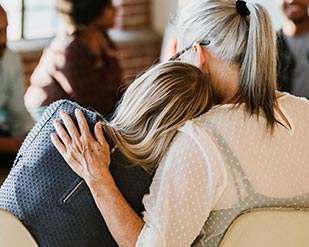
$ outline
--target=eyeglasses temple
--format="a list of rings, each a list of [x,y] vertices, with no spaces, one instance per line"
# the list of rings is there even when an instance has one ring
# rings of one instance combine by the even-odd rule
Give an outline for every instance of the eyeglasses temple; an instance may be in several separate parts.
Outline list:
[[[191,45],[178,52],[172,57],[167,61],[174,61],[183,54],[187,51],[191,49],[193,45]],[[208,40],[201,40],[203,41],[199,42],[200,45],[205,46],[209,45],[210,43],[210,41]]]

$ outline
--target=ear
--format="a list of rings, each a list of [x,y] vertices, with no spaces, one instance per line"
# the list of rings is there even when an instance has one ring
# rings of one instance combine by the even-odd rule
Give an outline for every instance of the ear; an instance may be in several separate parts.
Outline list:
[[[195,65],[201,69],[203,70],[208,67],[207,64],[209,61],[208,56],[209,58],[209,53],[207,47],[203,46],[199,45],[201,44],[196,43],[193,47],[193,51],[195,55]]]

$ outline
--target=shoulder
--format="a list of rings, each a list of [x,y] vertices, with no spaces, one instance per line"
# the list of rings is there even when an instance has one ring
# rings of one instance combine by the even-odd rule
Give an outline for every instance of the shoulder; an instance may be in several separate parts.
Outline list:
[[[21,59],[17,53],[13,51],[9,48],[7,48],[2,59],[2,65],[4,69],[4,70],[7,74],[12,76],[15,77],[17,73],[22,73],[22,64]]]
[[[278,100],[279,104],[283,104],[288,106],[297,107],[307,107],[309,104],[309,100],[307,98],[303,97],[296,96],[285,92],[283,96],[281,96]]]
[[[59,34],[53,39],[48,47],[44,49],[44,52],[42,57],[41,58],[42,61],[45,61],[45,63],[50,65],[50,64],[54,63],[59,65],[61,68],[64,64],[78,62],[80,57],[84,58],[84,54],[85,52],[83,46],[80,41],[75,35],[71,35]]]
[[[5,52],[4,55],[3,59],[9,61],[16,62],[20,62],[20,58],[19,55],[8,47],[7,47]]]
[[[197,162],[207,167],[212,166],[219,168],[220,166],[221,173],[223,168],[224,164],[222,157],[211,132],[205,123],[203,118],[197,118],[186,122],[184,126],[179,129],[178,142],[178,150],[181,146],[185,146],[183,152],[178,152],[180,153],[192,155],[192,153],[196,154],[198,158]]]
[[[207,129],[200,122],[202,118],[201,119],[200,117],[195,119],[187,121],[182,127],[178,129],[178,131],[184,134],[193,141],[198,144],[198,143],[207,141],[210,144],[212,141],[208,134]]]
[[[289,50],[285,34],[284,34],[282,29],[278,31],[277,31],[276,35],[277,39],[276,38],[277,46],[277,50],[279,51],[278,56],[279,54],[279,57],[284,54],[289,54]]]
[[[63,50],[64,50],[64,54],[66,59],[69,59],[69,62],[73,62],[77,62],[81,60],[86,59],[88,60],[89,57],[91,57],[89,49],[85,46],[77,35],[72,35],[68,37],[67,36],[66,44]]]
[[[277,40],[285,39],[284,38],[284,34],[282,29],[281,29],[277,31],[276,34]]]
[[[277,41],[278,48],[282,48],[282,46],[286,46],[286,39],[285,34],[284,34],[282,29],[281,29],[277,31],[276,34],[276,39],[277,37],[276,41]]]
[[[292,95],[288,93],[284,93],[284,96],[280,97],[278,100],[278,104],[281,109],[283,109],[294,119],[302,119],[304,120],[309,118],[309,100],[304,97],[300,97]]]
[[[77,37],[74,35],[68,35],[60,33],[51,42],[49,46],[44,50],[44,55],[47,56],[64,55],[68,55],[76,53],[80,48],[81,44]]]
[[[63,50],[73,42],[74,38],[74,36],[72,35],[68,35],[64,33],[60,33],[56,35],[56,36],[51,42],[49,46],[49,48],[54,50],[57,51]]]

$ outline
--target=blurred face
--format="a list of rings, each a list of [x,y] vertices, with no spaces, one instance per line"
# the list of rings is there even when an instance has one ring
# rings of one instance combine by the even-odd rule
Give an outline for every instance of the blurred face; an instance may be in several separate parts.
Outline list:
[[[6,48],[7,38],[7,29],[8,23],[6,14],[4,10],[0,8],[0,57],[2,57]]]
[[[279,3],[282,10],[286,17],[296,23],[299,22],[301,22],[307,19],[308,17],[308,10],[309,0],[277,0],[278,4]]]
[[[105,30],[111,28],[112,28],[115,26],[116,14],[116,7],[112,4],[106,7],[106,8],[102,10],[102,14],[95,20],[98,28],[103,29],[101,30]]]

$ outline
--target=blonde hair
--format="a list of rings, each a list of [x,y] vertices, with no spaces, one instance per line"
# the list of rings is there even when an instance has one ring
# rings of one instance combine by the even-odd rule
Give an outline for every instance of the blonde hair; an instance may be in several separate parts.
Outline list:
[[[276,50],[275,33],[268,13],[261,5],[247,2],[247,6],[250,11],[250,15],[243,18],[236,10],[236,1],[226,0],[191,0],[180,12],[177,19],[178,35],[178,45],[185,47],[196,42],[207,39],[211,42],[208,48],[217,56],[223,60],[238,65],[240,75],[238,91],[234,97],[235,104],[245,103],[247,111],[250,115],[256,114],[258,118],[262,110],[267,120],[267,127],[273,129],[276,122],[274,108],[277,104],[275,95],[276,85]]]
[[[152,172],[161,160],[165,152],[176,133],[178,128],[188,120],[198,116],[208,110],[212,105],[212,91],[207,78],[197,67],[189,64],[178,62],[167,62],[155,66],[151,68],[135,80],[128,88],[123,96],[119,105],[110,121],[103,124],[104,130],[111,138],[122,154],[132,163],[140,166],[148,172]]]

